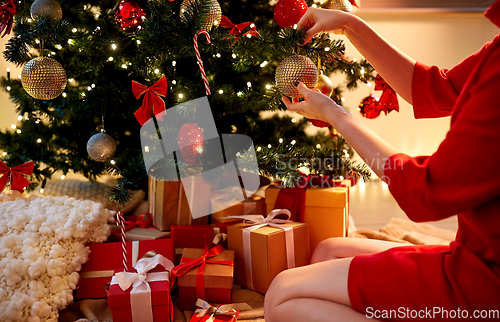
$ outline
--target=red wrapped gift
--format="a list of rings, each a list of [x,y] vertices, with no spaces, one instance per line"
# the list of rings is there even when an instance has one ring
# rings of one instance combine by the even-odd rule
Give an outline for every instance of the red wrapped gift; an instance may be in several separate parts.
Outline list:
[[[180,265],[176,266],[172,271],[172,275],[177,276],[177,283],[179,290],[179,310],[194,310],[197,299],[200,298],[210,302],[223,304],[230,303],[233,284],[233,280],[234,252],[224,249],[220,244],[210,249],[207,246],[203,249],[185,248],[183,254]]]
[[[226,246],[225,239],[226,241],[227,227],[231,224],[221,224],[217,225],[171,225],[170,238],[172,239],[173,243],[175,258],[174,263],[179,265],[184,248],[204,248],[206,241],[216,244],[221,243],[225,248]]]
[[[170,271],[174,266],[172,262],[159,254],[154,255],[156,256],[143,258],[139,260],[130,272],[116,272],[113,277],[111,283],[108,296],[108,305],[112,312],[113,320],[123,322],[170,322],[173,318],[173,306],[170,294],[171,285],[170,278]]]
[[[195,312],[189,322],[206,322],[211,321],[218,322],[216,321],[236,322],[238,315],[238,310],[234,309],[232,304],[226,305],[221,305],[216,307],[211,305],[205,301],[198,299],[195,305],[199,307]]]
[[[79,283],[75,295],[76,300],[84,299],[107,298],[106,289],[110,282],[115,270],[124,270],[122,242],[115,242],[113,243],[91,244],[89,246],[91,252],[88,262],[83,265],[81,270]],[[170,260],[174,259],[172,239],[160,239],[158,240],[136,241],[126,243],[127,257],[127,263],[129,268],[133,267],[138,260],[150,251],[154,251]]]

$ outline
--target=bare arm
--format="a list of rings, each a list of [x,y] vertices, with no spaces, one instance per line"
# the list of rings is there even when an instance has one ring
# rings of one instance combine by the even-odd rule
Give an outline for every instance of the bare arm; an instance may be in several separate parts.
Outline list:
[[[357,49],[370,63],[391,87],[402,97],[411,104],[412,102],[412,94],[411,89],[413,70],[415,65],[415,61],[394,47],[365,22],[360,18],[352,14],[343,11],[313,8],[311,6],[298,23],[298,27],[307,29],[305,43],[309,42],[314,35],[320,32],[332,32],[338,34],[344,34]]]
[[[374,132],[359,121],[342,107],[338,105],[328,97],[318,92],[308,89],[304,84],[299,83],[298,88],[299,92],[304,96],[305,100],[300,102],[296,99],[292,102],[284,96],[283,101],[287,108],[304,116],[311,119],[318,119],[328,122],[334,126],[367,164],[380,178],[384,178],[384,166],[389,157],[399,152],[397,149],[382,139]]]

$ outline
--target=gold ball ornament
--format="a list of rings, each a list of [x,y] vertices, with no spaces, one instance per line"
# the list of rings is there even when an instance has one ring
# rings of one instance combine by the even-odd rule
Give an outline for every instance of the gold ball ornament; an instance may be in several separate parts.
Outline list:
[[[276,85],[281,91],[285,95],[293,98],[301,96],[294,83],[301,81],[307,87],[311,89],[315,88],[318,78],[318,69],[312,60],[305,56],[299,55],[292,55],[281,61],[276,70],[275,75],[275,79]]]
[[[322,6],[322,8],[327,9],[335,10],[339,10],[347,12],[353,12],[353,8],[351,2],[348,0],[327,0]]]
[[[315,89],[319,90],[321,93],[329,97],[330,97],[333,92],[334,87],[329,77],[328,77],[322,73],[318,76],[318,81],[316,86]]]
[[[200,27],[200,30],[205,30],[209,32],[213,25],[218,26],[221,20],[222,13],[221,8],[219,4],[216,0],[211,0],[209,4],[209,12],[207,13],[204,21]],[[181,4],[180,10],[181,14],[181,20],[185,22],[184,12],[188,11],[193,12],[197,12],[195,7],[196,3],[195,0],[184,0]]]
[[[60,63],[53,59],[48,57],[37,57],[26,63],[22,70],[21,77],[21,82],[23,87],[29,95],[37,99],[46,100],[50,100],[60,95],[65,89],[67,81],[65,70]]]
[[[42,16],[47,16],[54,20],[60,20],[63,16],[61,7],[57,1],[53,0],[35,0],[31,6],[30,11],[31,17],[34,19],[40,18]]]
[[[109,157],[113,156],[116,150],[116,142],[111,136],[107,134],[103,131],[94,135],[88,140],[87,145],[87,151],[90,157],[95,161],[102,162],[106,161]]]

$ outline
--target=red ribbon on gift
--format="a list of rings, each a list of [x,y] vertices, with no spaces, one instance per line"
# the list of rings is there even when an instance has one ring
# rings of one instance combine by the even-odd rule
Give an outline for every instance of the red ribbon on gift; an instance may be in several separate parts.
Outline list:
[[[13,23],[13,17],[18,14],[18,4],[16,0],[7,0],[6,2],[1,5],[0,6],[0,34],[3,32],[2,38],[11,32]]]
[[[375,79],[375,85],[374,89],[383,91],[378,102],[377,107],[379,110],[383,111],[386,115],[393,110],[399,111],[399,106],[396,92],[390,86],[382,77],[378,74]]]
[[[235,24],[230,21],[227,17],[223,15],[221,18],[221,21],[219,25],[221,27],[231,29],[228,34],[235,35],[240,35],[246,28],[250,27],[250,29],[242,35],[246,35],[249,34],[253,36],[258,37],[259,35],[256,28],[255,24],[251,22],[246,22],[238,24]],[[236,37],[235,40],[237,40],[241,37]]]
[[[142,125],[150,119],[153,112],[155,116],[156,115],[166,110],[165,103],[162,98],[166,96],[168,89],[167,79],[163,76],[152,86],[148,87],[136,81],[132,80],[132,91],[136,99],[140,99],[140,96],[144,94],[144,97],[141,108],[138,109],[134,114],[139,123]]]
[[[208,243],[206,243],[203,252],[202,256],[194,259],[182,257],[180,262],[185,262],[177,266],[172,269],[172,276],[180,277],[185,274],[192,269],[199,266],[197,273],[196,290],[196,296],[201,299],[206,300],[204,279],[204,270],[206,264],[216,264],[234,266],[234,262],[230,261],[219,261],[209,260],[208,258],[214,257],[226,250],[222,245],[218,245],[210,249],[208,247]]]
[[[153,226],[153,221],[152,214],[150,213],[144,213],[146,214],[141,214],[140,217],[133,215],[126,217],[123,222],[124,230],[125,232],[137,227],[142,228],[150,228],[157,229],[157,228]],[[115,230],[112,234],[113,237],[118,238],[120,237],[121,231],[122,230]]]
[[[1,193],[9,181],[11,190],[16,190],[22,193],[27,186],[31,184],[24,176],[28,176],[32,175],[34,169],[34,165],[33,161],[30,161],[18,166],[13,167],[9,167],[4,163],[0,160],[0,173],[2,176],[0,179],[0,191]]]
[[[336,181],[328,177],[315,174],[300,176],[295,187],[283,189],[280,189],[276,201],[274,205],[274,209],[287,209],[291,212],[291,216],[290,220],[293,221],[304,222],[305,202],[307,188],[318,187],[324,188],[340,186],[344,186],[342,182]]]

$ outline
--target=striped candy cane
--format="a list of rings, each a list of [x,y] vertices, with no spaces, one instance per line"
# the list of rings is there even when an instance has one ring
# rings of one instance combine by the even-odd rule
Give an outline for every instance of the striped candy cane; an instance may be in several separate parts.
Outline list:
[[[124,267],[124,271],[127,271],[127,258],[126,241],[125,228],[125,224],[124,215],[122,211],[118,211],[117,216],[116,222],[119,227],[120,227],[121,231],[122,245],[123,263]]]
[[[210,36],[209,36],[208,32],[204,30],[200,30],[195,34],[194,39],[194,48],[195,50],[198,63],[205,86],[206,94],[210,95],[209,83],[208,82],[205,72],[203,64],[198,47],[198,43],[197,39],[200,34],[204,34],[205,35],[207,40],[207,44],[210,44],[211,42]]]

